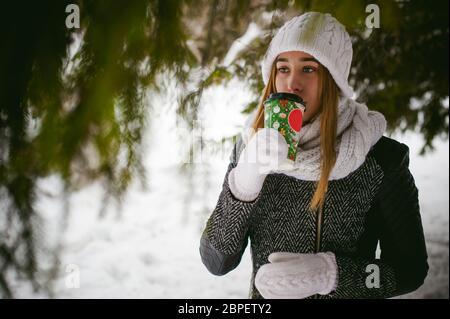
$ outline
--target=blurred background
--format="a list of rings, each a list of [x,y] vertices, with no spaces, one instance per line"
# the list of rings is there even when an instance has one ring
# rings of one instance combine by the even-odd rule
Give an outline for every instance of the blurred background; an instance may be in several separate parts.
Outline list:
[[[273,34],[287,20],[306,11],[329,12],[345,25],[352,38],[354,52],[350,81],[356,92],[356,99],[383,113],[388,121],[387,135],[410,146],[410,167],[419,190],[421,212],[429,258],[430,269],[424,285],[414,292],[398,298],[448,298],[449,251],[448,36],[448,0],[380,1],[344,0],[340,1],[210,0],[136,0],[124,1],[102,0],[83,1],[41,0],[4,3],[0,12],[0,35],[3,40],[0,51],[0,297],[9,298],[246,298],[250,286],[251,264],[248,248],[238,268],[223,277],[212,276],[201,263],[198,249],[201,233],[218,200],[233,144],[250,113],[256,108],[263,85],[260,70],[260,62]],[[379,27],[376,22],[373,3],[379,10]]]

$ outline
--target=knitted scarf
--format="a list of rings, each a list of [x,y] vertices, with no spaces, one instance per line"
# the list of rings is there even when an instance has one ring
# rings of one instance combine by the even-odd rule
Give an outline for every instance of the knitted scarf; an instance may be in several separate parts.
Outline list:
[[[363,164],[367,154],[371,148],[382,136],[386,128],[386,121],[384,117],[381,113],[369,110],[366,105],[357,102],[342,96],[339,100],[338,111],[336,150],[337,157],[336,162],[330,174],[329,180],[334,180],[344,178]],[[275,171],[304,180],[317,181],[320,177],[320,116],[318,116],[311,122],[305,123],[300,132],[300,136],[296,159],[294,165],[294,169]],[[246,122],[246,132],[253,121],[251,119]],[[245,142],[248,136],[243,136]]]

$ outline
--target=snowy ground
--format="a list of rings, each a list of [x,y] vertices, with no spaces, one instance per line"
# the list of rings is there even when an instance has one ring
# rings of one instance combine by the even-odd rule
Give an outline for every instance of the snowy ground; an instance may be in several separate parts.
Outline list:
[[[248,248],[238,268],[224,277],[211,276],[201,262],[198,249],[202,229],[218,198],[228,162],[229,153],[224,152],[220,158],[211,159],[205,164],[194,164],[201,174],[194,178],[194,187],[178,170],[178,162],[166,160],[177,147],[175,142],[161,139],[163,123],[170,123],[171,117],[162,116],[158,126],[153,125],[151,132],[159,138],[148,140],[149,147],[146,162],[149,173],[149,189],[145,192],[136,185],[131,189],[119,216],[112,207],[103,219],[97,218],[103,192],[99,185],[94,185],[75,194],[70,200],[72,210],[67,231],[64,235],[65,248],[62,258],[62,272],[56,281],[55,294],[57,298],[247,298],[251,268]],[[448,142],[437,141],[437,151],[424,157],[417,156],[421,142],[417,134],[395,137],[410,146],[411,162],[410,166],[420,192],[420,202],[431,270],[423,287],[403,298],[449,298],[449,292],[449,146]],[[220,107],[211,106],[204,114],[210,127],[220,127],[219,133],[211,131],[210,136],[234,133],[245,118],[238,112],[249,97],[238,89],[206,92],[204,98],[207,103],[220,93],[222,97]],[[48,221],[54,221],[60,215],[61,204],[52,198],[41,197],[40,207]],[[58,193],[58,180],[49,179],[42,182],[42,187],[53,193]],[[41,297],[18,285],[16,293],[19,298]],[[48,236],[53,235],[50,227]],[[79,285],[75,284],[79,277]]]

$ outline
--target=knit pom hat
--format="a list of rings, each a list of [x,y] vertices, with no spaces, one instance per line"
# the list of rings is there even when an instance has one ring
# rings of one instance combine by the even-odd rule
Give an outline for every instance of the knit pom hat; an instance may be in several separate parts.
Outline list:
[[[278,31],[272,40],[262,62],[262,73],[264,84],[268,83],[272,65],[276,57],[281,53],[289,51],[302,51],[311,55],[327,68],[344,96],[348,97],[352,97],[353,91],[348,83],[348,79],[353,52],[350,37],[342,24],[329,14],[325,14],[317,12],[309,12],[293,18],[284,24]]]

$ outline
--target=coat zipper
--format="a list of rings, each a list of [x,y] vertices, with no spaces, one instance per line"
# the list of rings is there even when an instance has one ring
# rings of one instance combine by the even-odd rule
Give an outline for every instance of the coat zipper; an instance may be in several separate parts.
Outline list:
[[[323,217],[323,213],[322,206],[320,206],[316,214],[316,238],[315,249],[315,253],[319,253],[321,248],[321,243],[322,229]]]
[[[319,206],[319,207],[316,214],[316,236],[315,249],[315,253],[319,253],[321,248],[322,227],[323,219],[323,213],[322,206]],[[318,299],[320,295],[316,294],[315,294],[313,299]]]

